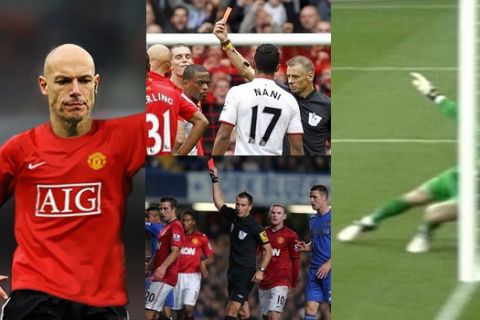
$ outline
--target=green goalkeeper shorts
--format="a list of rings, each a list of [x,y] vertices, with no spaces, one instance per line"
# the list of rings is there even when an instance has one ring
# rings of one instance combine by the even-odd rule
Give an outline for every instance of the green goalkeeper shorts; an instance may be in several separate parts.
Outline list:
[[[458,179],[458,171],[456,167],[443,172],[439,175],[429,180],[423,184],[423,188],[427,189],[430,194],[431,194],[433,199],[441,201],[456,197],[458,191],[457,187]]]

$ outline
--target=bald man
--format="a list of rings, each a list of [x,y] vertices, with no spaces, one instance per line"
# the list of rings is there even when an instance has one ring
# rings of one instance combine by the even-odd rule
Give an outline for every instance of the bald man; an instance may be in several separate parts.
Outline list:
[[[46,56],[43,73],[38,80],[41,93],[48,98],[50,121],[14,136],[0,147],[0,206],[13,194],[15,198],[15,236],[18,245],[13,258],[11,296],[3,307],[0,319],[16,320],[27,319],[127,319],[124,250],[120,232],[124,218],[125,200],[131,189],[131,178],[143,165],[146,154],[145,113],[111,120],[94,120],[91,115],[101,77],[95,71],[94,61],[86,50],[74,44],[65,44],[54,49]],[[1,288],[0,296],[5,299],[9,297]]]
[[[150,69],[148,73],[146,102],[148,135],[147,150],[149,155],[186,155],[193,149],[200,139],[208,124],[206,117],[201,113],[193,102],[183,94],[183,90],[175,85],[166,76],[169,72],[171,68],[171,60],[172,56],[170,50],[166,47],[162,45],[154,45],[148,49],[147,53],[149,57]],[[192,127],[190,133],[187,138],[178,143],[177,140],[179,124],[181,124],[183,129],[183,120],[183,119],[191,123]]]
[[[161,44],[157,44],[150,47],[147,51],[149,57],[150,65],[150,69],[151,71],[164,76],[171,71],[171,66],[172,54],[169,48]]]

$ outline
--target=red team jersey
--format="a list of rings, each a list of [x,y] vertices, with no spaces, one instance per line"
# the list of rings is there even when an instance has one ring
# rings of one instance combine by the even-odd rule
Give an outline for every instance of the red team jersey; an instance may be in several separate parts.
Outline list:
[[[207,258],[213,255],[213,251],[206,235],[195,230],[191,235],[185,235],[185,239],[182,245],[178,259],[179,261],[179,273],[196,273],[200,272],[200,266],[202,255]]]
[[[299,263],[299,256],[298,251],[295,250],[295,240],[299,239],[297,234],[292,230],[285,226],[279,230],[274,232],[269,225],[265,230],[272,248],[273,252],[272,258],[265,272],[264,277],[259,286],[260,289],[264,290],[268,290],[276,286],[288,286],[293,288],[296,287],[298,281]]]
[[[145,113],[122,118],[107,120],[94,120],[91,131],[83,136],[65,139],[54,134],[50,124],[44,124],[13,137],[0,148],[0,206],[11,196],[15,194],[15,236],[18,245],[14,254],[12,270],[12,290],[28,289],[41,291],[61,298],[94,306],[126,305],[124,248],[120,236],[121,226],[124,218],[125,200],[131,189],[131,177],[143,166],[145,157]]]
[[[166,225],[160,232],[158,239],[159,245],[155,255],[153,264],[152,273],[163,263],[170,253],[173,246],[181,248],[182,244],[184,240],[184,230],[182,224],[178,220],[174,220]],[[179,268],[178,263],[179,259],[177,258],[167,269],[164,278],[160,282],[168,284],[174,286],[177,284]],[[152,281],[159,281],[154,279]]]
[[[187,121],[191,119],[197,108],[192,101],[183,94],[181,89],[175,86],[169,79],[150,71],[146,86],[146,109],[147,133],[148,137],[147,146],[147,151],[148,155],[170,155],[174,145],[177,131],[179,116]]]

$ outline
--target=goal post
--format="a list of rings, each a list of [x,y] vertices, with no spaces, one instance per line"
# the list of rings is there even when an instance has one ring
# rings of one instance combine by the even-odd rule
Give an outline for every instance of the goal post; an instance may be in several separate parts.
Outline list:
[[[325,45],[331,45],[331,33],[258,33],[233,33],[228,36],[235,46],[242,46],[259,45],[265,43],[270,43],[274,45],[285,46],[302,46]],[[147,34],[146,39],[147,45],[160,44],[166,45],[168,46],[180,43],[187,45],[219,45],[219,40],[211,33],[195,33],[177,34],[158,33],[154,34]]]
[[[462,282],[475,282],[480,281],[480,268],[479,239],[477,230],[479,226],[478,216],[477,153],[477,99],[478,92],[477,81],[477,19],[477,0],[460,0],[459,5],[459,18],[458,39],[459,57],[458,90],[459,94],[458,149],[459,183],[459,195],[458,250],[458,279]]]

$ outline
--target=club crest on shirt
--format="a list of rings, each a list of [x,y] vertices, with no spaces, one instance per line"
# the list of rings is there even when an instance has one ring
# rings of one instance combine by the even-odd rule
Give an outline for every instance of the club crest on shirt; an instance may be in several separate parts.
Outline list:
[[[195,236],[192,240],[192,243],[196,245],[197,244],[201,241],[196,237]]]
[[[248,234],[245,232],[240,230],[239,232],[239,236],[238,234],[240,240],[246,239],[245,238]]]
[[[89,155],[87,161],[90,167],[95,170],[99,170],[106,166],[106,161],[107,163],[106,157],[103,153],[99,152],[92,153],[94,154]]]
[[[286,240],[282,237],[278,237],[277,239],[277,243],[279,244],[283,244],[285,241]]]
[[[317,126],[320,122],[322,119],[322,117],[313,112],[309,112],[309,117],[308,122],[310,126]]]

